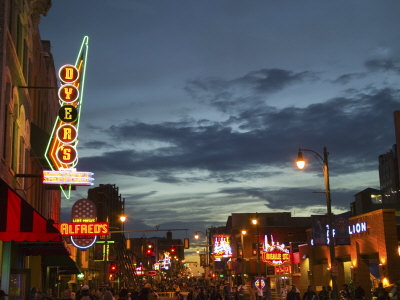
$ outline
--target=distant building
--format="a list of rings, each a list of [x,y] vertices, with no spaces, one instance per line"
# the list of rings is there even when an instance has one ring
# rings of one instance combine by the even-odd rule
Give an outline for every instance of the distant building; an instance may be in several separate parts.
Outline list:
[[[129,282],[133,283],[135,279],[134,274],[135,273],[132,256],[127,250],[127,241],[124,234],[124,224],[120,218],[124,214],[125,200],[122,198],[118,188],[115,184],[100,184],[99,186],[88,190],[88,199],[94,202],[96,206],[98,222],[108,222],[110,233],[108,236],[103,236],[97,241],[92,254],[96,256],[98,248],[101,254],[109,252],[105,256],[100,259],[96,259],[90,260],[87,271],[92,273],[93,280],[92,285],[97,287],[100,283],[105,284],[109,283],[114,287],[117,281],[124,282]],[[111,266],[115,266],[115,274],[105,268],[105,265]]]
[[[388,152],[379,156],[379,172],[380,188],[382,192],[382,202],[385,204],[392,204],[399,203],[400,201],[399,173],[398,164],[397,149],[396,145],[393,145],[392,149]]]
[[[153,268],[157,268],[159,270],[171,270],[173,271],[178,269],[182,266],[182,262],[185,258],[184,253],[184,246],[181,239],[172,239],[172,231],[167,231],[166,237],[136,238],[130,238],[130,251],[135,260],[135,264],[138,269],[142,268],[146,271],[153,270]]]
[[[384,203],[382,199],[383,199],[381,191],[376,189],[371,188],[367,188],[361,191],[354,195],[355,199],[350,205],[351,215],[354,216],[360,215],[369,212],[379,209],[383,208]]]

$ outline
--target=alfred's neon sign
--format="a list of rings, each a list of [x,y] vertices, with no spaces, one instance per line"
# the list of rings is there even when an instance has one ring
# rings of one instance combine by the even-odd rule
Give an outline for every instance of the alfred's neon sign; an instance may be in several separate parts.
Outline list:
[[[94,222],[90,223],[84,222],[82,223],[59,223],[59,230],[62,235],[72,236],[93,235],[105,235],[109,234],[109,230],[108,223],[106,222]]]

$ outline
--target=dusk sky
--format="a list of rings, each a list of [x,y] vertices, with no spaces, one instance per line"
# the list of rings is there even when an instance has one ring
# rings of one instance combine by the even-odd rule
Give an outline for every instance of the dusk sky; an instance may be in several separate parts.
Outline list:
[[[150,0],[80,0],[52,1],[53,5],[40,24],[41,39],[50,40],[57,70],[63,64],[74,63],[83,37],[89,35],[89,49],[85,95],[82,110],[78,147],[79,161],[77,170],[94,172],[95,184],[115,184],[126,202],[128,221],[124,229],[188,228],[190,236],[194,231],[225,224],[230,213],[291,211],[294,216],[326,213],[325,194],[312,192],[324,191],[323,173],[318,160],[306,154],[311,165],[301,172],[294,167],[299,146],[322,153],[324,145],[328,148],[333,212],[338,213],[348,210],[354,194],[368,187],[379,188],[378,156],[389,151],[395,142],[393,112],[400,109],[400,1],[322,1]],[[87,189],[78,187],[70,200],[62,198],[63,218],[69,218],[72,204],[78,199],[87,197]]]

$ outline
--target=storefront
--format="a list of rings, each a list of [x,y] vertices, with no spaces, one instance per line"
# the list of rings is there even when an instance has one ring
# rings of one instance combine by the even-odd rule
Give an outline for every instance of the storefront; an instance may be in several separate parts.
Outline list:
[[[23,199],[4,182],[0,180],[0,243],[1,285],[1,289],[9,294],[9,299],[25,299],[33,287],[41,291],[48,292],[47,289],[55,287],[50,281],[57,282],[57,274],[51,265],[46,264],[46,259],[56,256],[61,256],[65,258],[66,263],[60,262],[57,270],[62,270],[67,269],[74,273],[78,272],[75,262],[70,259],[68,248],[60,233],[53,225],[52,220],[47,220],[42,216],[27,202]]]
[[[368,213],[349,218],[349,230],[351,245],[351,272],[353,281],[359,284],[367,291],[375,288],[380,281],[385,287],[392,284],[400,279],[400,263],[398,237],[396,222],[395,209],[380,209]]]

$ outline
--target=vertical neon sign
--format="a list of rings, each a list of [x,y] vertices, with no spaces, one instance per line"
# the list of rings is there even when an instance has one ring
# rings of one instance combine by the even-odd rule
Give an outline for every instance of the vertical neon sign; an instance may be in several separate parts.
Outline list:
[[[58,94],[60,105],[57,119],[54,125],[52,133],[45,153],[45,157],[52,171],[61,171],[57,176],[63,176],[64,171],[76,171],[76,166],[78,162],[78,154],[77,150],[79,125],[80,121],[80,114],[83,100],[84,90],[84,84],[86,69],[88,50],[88,38],[86,35],[83,40],[76,60],[75,65],[65,65],[61,67],[58,74],[62,85],[59,89]],[[59,185],[65,197],[69,200],[71,191],[71,183],[65,180],[68,184]],[[92,183],[92,179],[88,181]]]

